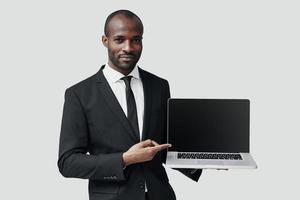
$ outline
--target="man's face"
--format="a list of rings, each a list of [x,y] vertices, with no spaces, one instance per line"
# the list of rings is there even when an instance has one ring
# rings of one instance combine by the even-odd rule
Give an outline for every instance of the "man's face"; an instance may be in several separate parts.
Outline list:
[[[112,18],[109,24],[109,33],[107,36],[103,36],[102,39],[103,44],[107,47],[108,51],[109,63],[110,66],[120,72],[126,75],[132,71],[139,59],[141,55],[142,51],[142,32],[141,25],[138,20],[134,18],[130,18],[120,15],[121,16],[116,16]]]

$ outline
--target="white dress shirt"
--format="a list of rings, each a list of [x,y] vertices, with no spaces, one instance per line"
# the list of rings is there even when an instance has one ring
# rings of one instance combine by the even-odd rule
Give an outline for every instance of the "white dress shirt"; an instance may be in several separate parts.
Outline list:
[[[126,91],[126,86],[124,81],[119,79],[125,76],[111,67],[107,64],[106,64],[103,70],[103,73],[111,88],[118,101],[122,108],[126,116],[127,116],[127,112]],[[132,76],[130,84],[133,92],[137,108],[137,112],[138,124],[139,128],[140,140],[142,140],[143,121],[144,117],[144,96],[143,85],[140,76],[139,71],[137,66],[135,66],[133,70],[128,75],[128,76]]]

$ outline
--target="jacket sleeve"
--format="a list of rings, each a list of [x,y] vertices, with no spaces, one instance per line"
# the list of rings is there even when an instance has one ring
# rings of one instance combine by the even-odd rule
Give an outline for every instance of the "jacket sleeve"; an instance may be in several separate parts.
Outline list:
[[[65,101],[64,105],[60,136],[59,150],[58,167],[61,174],[65,177],[69,177],[95,180],[116,181],[126,180],[123,173],[123,163],[122,152],[119,152],[110,154],[88,155],[88,128],[86,116],[79,98],[73,90],[67,89],[65,93]]]
[[[189,178],[197,182],[198,182],[199,179],[202,173],[202,169],[197,169],[179,168],[171,168],[179,171],[183,174]],[[167,81],[166,88],[166,93],[165,91],[166,97],[166,104],[170,96],[170,90],[168,82]],[[166,158],[167,150],[163,151],[163,161],[164,163],[166,162]],[[164,129],[166,129],[165,132],[165,138],[164,143],[168,142],[167,141],[166,136],[167,138],[167,128]],[[166,108],[165,114],[166,112],[166,116],[167,116],[167,110]],[[167,126],[167,123],[165,123],[166,125],[165,127]],[[167,105],[165,106],[167,109]],[[168,117],[164,117],[166,118]]]

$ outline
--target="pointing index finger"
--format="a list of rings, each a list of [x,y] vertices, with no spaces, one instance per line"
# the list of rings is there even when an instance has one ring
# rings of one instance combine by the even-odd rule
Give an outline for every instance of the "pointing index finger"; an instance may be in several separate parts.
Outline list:
[[[161,151],[169,147],[171,147],[171,144],[160,144],[162,145],[157,145],[153,147],[152,147],[155,151],[159,152],[157,151]]]

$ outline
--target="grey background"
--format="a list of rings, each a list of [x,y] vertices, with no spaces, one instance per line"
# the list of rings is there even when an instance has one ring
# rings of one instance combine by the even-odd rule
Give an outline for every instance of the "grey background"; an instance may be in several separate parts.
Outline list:
[[[193,182],[174,170],[166,169],[179,200],[214,199],[284,199],[299,199],[299,150],[297,146],[299,142],[299,55],[300,51],[299,28],[300,10],[298,1],[269,1],[263,0],[237,1],[105,1],[95,0],[83,1],[75,0],[53,1],[23,0],[1,1],[0,6],[0,70],[0,108],[1,188],[0,199],[87,199],[87,180],[65,179],[58,172],[57,165],[58,144],[64,93],[66,88],[95,73],[106,60],[106,50],[100,42],[105,18],[111,12],[117,9],[126,8],[136,12],[144,22],[145,29],[143,54],[139,64],[143,68],[169,80],[172,97],[222,98],[251,98],[251,151],[259,166],[259,170],[231,170],[227,171],[205,170],[198,183]]]

